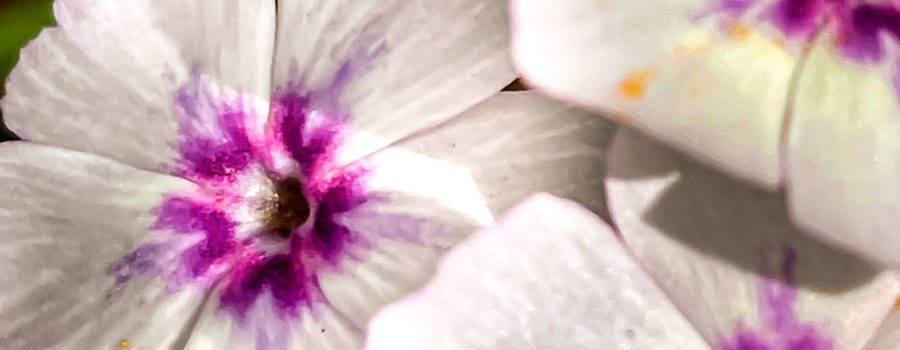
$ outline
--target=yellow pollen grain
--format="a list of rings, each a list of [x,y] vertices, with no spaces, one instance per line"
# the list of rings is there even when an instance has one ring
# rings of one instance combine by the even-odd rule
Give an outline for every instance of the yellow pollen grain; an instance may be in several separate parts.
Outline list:
[[[737,41],[742,41],[747,39],[753,34],[753,30],[749,27],[741,23],[734,23],[729,30],[728,34],[730,39]]]
[[[648,84],[653,75],[653,71],[650,69],[644,69],[629,73],[619,84],[619,92],[628,98],[638,99],[644,96]]]
[[[126,350],[131,349],[131,344],[129,340],[127,339],[122,339],[118,344],[119,349],[122,350]]]

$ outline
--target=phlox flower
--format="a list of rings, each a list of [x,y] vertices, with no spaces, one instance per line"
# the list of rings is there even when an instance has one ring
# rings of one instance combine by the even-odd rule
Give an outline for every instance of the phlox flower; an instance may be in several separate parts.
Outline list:
[[[575,109],[528,92],[496,94],[515,77],[508,59],[506,9],[503,2],[474,0],[453,1],[147,0],[57,0],[54,7],[59,27],[47,29],[25,48],[8,81],[2,107],[6,123],[25,141],[0,144],[0,267],[0,349],[360,349],[368,320],[381,306],[409,292],[430,276],[435,260],[452,245],[531,192],[545,190],[576,199],[603,214],[604,141],[612,126]]]

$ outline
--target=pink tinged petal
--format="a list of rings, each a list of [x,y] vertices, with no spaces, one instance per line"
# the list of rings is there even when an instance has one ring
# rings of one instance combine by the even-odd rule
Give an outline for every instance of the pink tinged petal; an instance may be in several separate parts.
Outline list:
[[[760,19],[760,14],[773,2],[759,1],[744,8],[727,2],[699,0],[659,1],[638,0],[592,1],[513,0],[512,13],[514,20],[514,58],[524,78],[539,89],[558,97],[594,108],[607,116],[633,126],[735,176],[773,189],[781,182],[779,144],[791,80],[800,52],[799,43],[785,42],[783,36]],[[723,6],[737,6],[738,11],[732,15]]]
[[[897,59],[886,59],[877,64],[858,64],[851,58],[842,57],[832,43],[833,36],[828,32],[811,51],[797,88],[797,95],[792,112],[793,117],[788,158],[789,189],[788,194],[792,214],[797,222],[818,237],[892,268],[900,269],[900,237],[896,229],[900,224],[900,152],[900,102],[895,79],[898,71]],[[895,43],[890,48],[899,48]]]
[[[336,221],[345,225],[354,239],[354,243],[348,246],[338,264],[326,266],[319,275],[319,284],[330,304],[353,322],[356,327],[363,328],[378,309],[419,287],[430,277],[437,259],[448,249],[477,227],[492,223],[493,217],[472,178],[464,168],[395,148],[387,148],[365,160],[365,164],[371,164],[370,172],[364,179],[370,200],[357,207],[336,216]]]
[[[181,112],[176,91],[190,79],[193,67],[220,89],[243,93],[242,102],[262,117],[266,114],[274,35],[274,2],[263,0],[219,0],[198,2],[166,1],[60,0],[54,5],[59,27],[47,29],[23,51],[21,61],[10,76],[2,105],[6,121],[12,130],[26,139],[107,156],[144,169],[160,170],[176,158],[176,141],[179,135],[178,117]],[[258,129],[263,121],[259,118],[250,127]]]
[[[900,296],[899,294],[893,310],[887,315],[878,329],[864,349],[879,350],[887,350],[900,348]]]
[[[342,163],[357,159],[409,134],[446,120],[495,93],[515,78],[508,57],[508,34],[505,2],[468,0],[451,2],[436,0],[404,1],[340,1],[318,2],[293,0],[279,2],[278,41],[276,47],[274,77],[276,86],[284,86],[298,79],[308,86],[325,88],[317,103],[338,105],[348,112],[350,126],[366,135],[340,147],[346,150]],[[335,95],[344,95],[339,102]]]
[[[547,195],[536,195],[510,211],[494,226],[481,230],[452,250],[441,262],[438,274],[425,288],[388,307],[377,316],[370,325],[367,349],[633,349],[710,349],[623,248],[610,228],[591,212],[573,203]]]
[[[124,341],[136,348],[171,349],[191,327],[191,318],[204,298],[203,289],[187,288],[175,293],[167,291],[166,285],[156,280],[137,278],[124,285],[109,271],[118,259],[136,247],[151,241],[154,236],[148,228],[154,219],[151,209],[161,201],[166,191],[190,191],[194,185],[183,180],[142,171],[97,156],[27,143],[0,144],[0,182],[4,195],[0,201],[0,234],[5,242],[0,259],[4,267],[0,277],[4,282],[0,287],[0,349],[113,349]],[[165,254],[164,250],[147,249],[133,256],[136,262],[144,254]],[[134,269],[154,269],[150,264],[134,264]]]
[[[607,147],[615,127],[612,123],[582,110],[557,102],[533,92],[500,93],[437,128],[400,142],[396,146],[417,153],[463,167],[469,172],[485,198],[492,213],[501,214],[534,192],[547,192],[561,197],[574,199],[604,218],[608,218],[603,183]]]
[[[756,349],[750,345],[788,344],[798,339],[831,346],[836,349],[859,349],[865,344],[893,304],[900,287],[896,275],[882,271],[853,255],[835,249],[807,236],[791,225],[783,197],[761,192],[704,168],[633,133],[619,133],[612,144],[607,185],[611,214],[626,244],[673,302],[708,341],[722,349],[732,350],[745,339],[747,345],[735,349]],[[784,349],[776,346],[757,349]]]

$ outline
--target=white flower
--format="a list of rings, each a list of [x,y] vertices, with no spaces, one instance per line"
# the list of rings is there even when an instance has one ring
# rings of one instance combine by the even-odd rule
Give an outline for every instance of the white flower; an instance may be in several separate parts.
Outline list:
[[[793,218],[816,236],[891,267],[900,269],[900,190],[900,79],[900,11],[896,1],[878,0],[849,1],[843,0],[518,0],[512,1],[514,59],[526,79],[534,86],[560,98],[590,106],[626,124],[631,125],[726,172],[771,190],[785,186]]]
[[[827,350],[892,350],[900,348],[899,278],[894,273],[881,271],[856,257],[819,243],[791,226],[781,198],[729,180],[628,132],[617,135],[610,154],[608,189],[615,230],[577,204],[540,194],[511,210],[494,226],[477,232],[445,254],[434,279],[421,290],[384,309],[371,322],[366,349],[532,349]]]
[[[2,106],[8,126],[27,141],[0,144],[0,239],[0,349],[351,349],[361,346],[366,323],[379,307],[413,289],[430,275],[436,257],[476,227],[491,223],[494,215],[536,190],[551,190],[603,212],[602,173],[608,123],[530,93],[506,93],[491,97],[514,77],[508,61],[505,3],[493,1],[300,1],[251,0],[58,0],[54,6],[59,27],[46,30],[22,52],[22,60],[10,76]]]

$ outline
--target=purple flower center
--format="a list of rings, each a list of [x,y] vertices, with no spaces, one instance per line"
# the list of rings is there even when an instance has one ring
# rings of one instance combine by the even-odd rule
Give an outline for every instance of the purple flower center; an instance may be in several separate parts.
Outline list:
[[[370,200],[363,182],[368,170],[360,164],[348,166],[335,164],[334,154],[348,130],[343,114],[316,105],[314,99],[295,84],[277,92],[272,100],[265,136],[253,138],[247,128],[257,116],[245,96],[212,90],[196,71],[191,79],[175,95],[174,115],[179,122],[180,137],[175,146],[181,156],[170,171],[195,183],[198,189],[188,192],[169,193],[155,211],[158,219],[151,228],[158,233],[151,242],[146,243],[111,266],[109,271],[120,284],[139,276],[163,278],[173,292],[191,283],[206,288],[219,285],[222,290],[219,302],[220,309],[243,321],[254,307],[271,308],[283,318],[297,318],[302,310],[312,308],[322,299],[317,275],[325,269],[335,269],[349,253],[351,245],[361,242],[360,237],[342,223],[341,216]],[[295,166],[288,170],[271,166],[278,157],[286,158]]]

